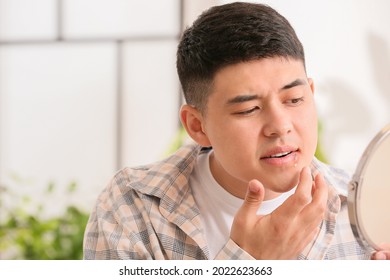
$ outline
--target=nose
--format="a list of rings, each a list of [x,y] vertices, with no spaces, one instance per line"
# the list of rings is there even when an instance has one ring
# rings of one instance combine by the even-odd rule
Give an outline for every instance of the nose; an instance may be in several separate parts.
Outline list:
[[[268,107],[266,121],[263,127],[263,132],[265,136],[270,137],[280,137],[285,136],[292,132],[293,126],[290,114],[287,110],[283,108],[282,104],[278,105],[275,105]]]

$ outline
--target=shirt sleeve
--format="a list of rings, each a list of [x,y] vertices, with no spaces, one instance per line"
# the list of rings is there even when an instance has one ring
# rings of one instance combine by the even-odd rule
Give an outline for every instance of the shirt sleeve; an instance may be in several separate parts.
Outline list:
[[[228,241],[215,258],[215,260],[255,260],[253,257],[241,248],[231,239],[228,240]]]

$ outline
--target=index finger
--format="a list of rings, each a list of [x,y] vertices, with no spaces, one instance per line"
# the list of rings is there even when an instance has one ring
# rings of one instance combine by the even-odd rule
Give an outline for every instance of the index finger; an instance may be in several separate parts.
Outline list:
[[[302,217],[305,223],[315,222],[318,223],[322,220],[324,215],[327,203],[328,197],[328,187],[326,182],[322,174],[318,174],[315,178],[315,182],[313,186],[313,194],[311,203],[306,206],[302,212]]]
[[[289,197],[276,211],[282,211],[284,216],[289,219],[291,219],[300,213],[304,207],[312,201],[312,194],[311,196],[313,184],[310,168],[305,166],[301,171],[298,185],[294,194]]]

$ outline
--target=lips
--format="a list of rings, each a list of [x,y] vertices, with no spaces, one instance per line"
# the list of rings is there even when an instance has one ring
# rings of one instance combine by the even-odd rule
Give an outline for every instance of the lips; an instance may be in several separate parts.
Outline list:
[[[281,158],[286,157],[292,154],[293,153],[298,151],[298,148],[290,146],[282,146],[271,149],[264,154],[266,155],[261,156],[260,160],[261,159],[266,159]]]
[[[265,158],[280,158],[288,155],[292,153],[292,151],[289,151],[291,152],[280,153],[273,155],[271,155]]]
[[[275,167],[279,167],[296,166],[297,162],[299,161],[299,157],[300,153],[298,148],[293,146],[277,146],[277,147],[267,150],[260,158],[261,161],[265,164]]]

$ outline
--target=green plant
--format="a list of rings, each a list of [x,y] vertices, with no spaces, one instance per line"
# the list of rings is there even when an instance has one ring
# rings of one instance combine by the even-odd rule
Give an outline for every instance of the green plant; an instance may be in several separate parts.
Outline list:
[[[174,136],[172,141],[168,148],[165,152],[163,156],[164,157],[169,156],[185,144],[189,136],[188,135],[186,131],[182,125],[180,125],[175,135]]]
[[[10,192],[8,188],[2,187],[0,199],[6,195],[20,201],[19,205],[5,211],[4,207],[0,202],[0,208],[3,212],[0,218],[0,252],[3,252],[0,258],[11,259],[44,260],[73,260],[82,259],[82,247],[84,231],[89,215],[78,207],[74,205],[68,205],[65,211],[60,215],[52,217],[45,217],[44,212],[45,206],[41,204],[32,204],[31,198],[27,197],[21,197]],[[67,195],[71,195],[76,189],[76,183],[71,183],[67,189]],[[46,195],[54,194],[55,189],[54,184],[49,184]]]
[[[323,132],[323,128],[322,123],[320,120],[318,123],[318,140],[317,147],[315,153],[315,157],[321,161],[325,163],[328,163],[328,161],[326,157],[325,153],[323,150],[321,142]]]

